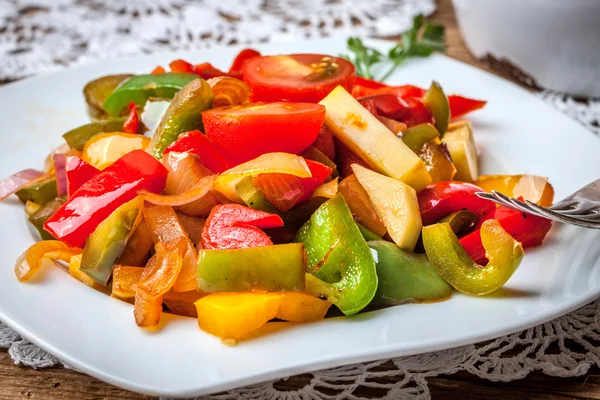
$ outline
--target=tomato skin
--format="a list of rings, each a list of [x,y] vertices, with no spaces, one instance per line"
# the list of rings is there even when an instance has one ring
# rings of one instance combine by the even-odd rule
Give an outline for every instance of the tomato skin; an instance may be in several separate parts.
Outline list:
[[[229,159],[238,164],[255,158],[263,154],[273,152],[283,152],[298,154],[314,143],[324,122],[325,114],[325,107],[319,104],[278,102],[280,103],[257,103],[238,106],[221,107],[203,112],[202,117],[206,135],[219,150]]]
[[[353,90],[356,76],[353,64],[342,58],[317,54],[291,54],[287,55],[305,66],[319,63],[324,57],[328,57],[339,66],[339,70],[332,76],[310,81],[300,77],[264,76],[261,72],[261,67],[281,56],[263,56],[251,58],[245,62],[242,68],[243,80],[249,84],[252,90],[252,101],[259,102],[277,102],[281,101],[317,103],[339,85],[343,86],[349,93]]]

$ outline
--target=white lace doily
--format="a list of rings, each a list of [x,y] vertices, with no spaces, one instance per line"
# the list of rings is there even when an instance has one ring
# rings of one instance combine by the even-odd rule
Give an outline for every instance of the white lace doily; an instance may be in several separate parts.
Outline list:
[[[433,0],[128,0],[0,0],[0,80],[11,80],[104,57],[154,51],[205,48],[215,44],[254,43],[271,40],[287,40],[334,35],[396,35],[409,27],[413,16],[419,13],[430,14],[436,9]],[[509,381],[523,378],[533,371],[540,371],[548,375],[566,377],[585,374],[592,365],[600,365],[600,300],[554,321],[483,344],[471,345],[444,351],[348,366],[307,374],[297,381],[305,382],[304,386],[295,390],[278,391],[278,381],[233,390],[206,398],[223,400],[243,397],[247,399],[358,399],[354,394],[359,387],[375,388],[387,393],[386,398],[401,399],[429,399],[427,379],[439,375],[467,371],[482,378],[497,381]],[[0,322],[0,347],[7,348],[14,363],[36,368],[64,365],[61,361],[24,339]],[[580,101],[559,93],[545,91],[538,94],[541,98],[580,122],[600,136],[600,100]]]

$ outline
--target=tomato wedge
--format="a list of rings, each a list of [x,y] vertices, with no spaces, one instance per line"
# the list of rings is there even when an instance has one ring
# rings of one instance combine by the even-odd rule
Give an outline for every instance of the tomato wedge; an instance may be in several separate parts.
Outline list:
[[[323,124],[325,116],[325,107],[319,104],[278,102],[280,103],[252,104],[217,108],[203,112],[202,117],[207,138],[229,159],[234,161],[238,164],[255,158],[263,154],[273,152],[300,153],[312,144],[316,139]]]
[[[356,78],[353,64],[342,58],[317,54],[291,54],[285,55],[253,57],[245,62],[242,67],[243,78],[250,86],[252,90],[253,101],[275,102],[279,101],[318,102],[337,86],[341,85],[349,92],[351,92]]]

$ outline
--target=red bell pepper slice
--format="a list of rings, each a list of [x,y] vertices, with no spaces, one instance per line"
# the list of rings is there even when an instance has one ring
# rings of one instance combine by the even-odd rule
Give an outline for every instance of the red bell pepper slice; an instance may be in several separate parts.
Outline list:
[[[163,154],[166,154],[170,152],[186,152],[197,155],[204,166],[215,173],[220,173],[234,166],[232,162],[225,157],[203,133],[197,130],[194,130],[181,135],[177,140],[166,148]]]
[[[202,231],[201,238],[201,242],[204,249],[235,249],[256,247],[272,245],[273,243],[267,234],[260,229],[269,228],[277,228],[283,226],[283,222],[280,216],[253,209],[236,204],[222,204],[214,207],[207,219]]]
[[[262,55],[261,53],[253,49],[247,48],[249,49],[243,49],[235,58],[229,70],[229,73],[241,73],[242,65],[243,67],[244,62],[251,58]]]
[[[487,103],[487,101],[479,100],[468,98],[458,95],[449,95],[448,98],[450,108],[451,116],[452,118],[456,118],[464,115],[471,112],[484,107]]]
[[[133,101],[129,105],[129,112],[128,116],[124,122],[122,127],[123,132],[135,134],[138,131],[140,123],[139,116],[137,110],[137,106]]]
[[[406,96],[404,97],[397,96],[391,93],[381,93],[367,96],[359,100],[363,106],[369,110],[374,116],[382,116],[406,123],[408,127],[424,123],[432,123],[432,118],[431,114],[427,109],[419,97]]]
[[[390,86],[383,83],[357,76],[355,85],[352,94],[355,98],[361,98],[367,96],[390,94],[406,101],[409,97],[419,101],[426,93],[425,89],[412,85]],[[476,110],[483,108],[487,103],[487,101],[473,99],[457,95],[449,95],[448,98],[452,118],[457,118]],[[425,122],[423,114],[419,114],[419,120]],[[384,114],[381,114],[390,118],[395,118]]]
[[[326,124],[323,124],[319,133],[313,145],[316,148],[320,151],[331,160],[333,161],[336,155],[335,150],[334,137],[332,131],[328,128]]]
[[[172,72],[181,73],[194,73],[195,71],[195,66],[190,63],[186,61],[181,59],[179,59],[172,61],[169,65],[169,66]]]
[[[274,207],[280,211],[288,211],[297,204],[309,200],[315,189],[319,186],[331,175],[332,169],[324,164],[310,160],[305,160],[311,172],[312,176],[308,178],[299,178],[290,174],[276,173],[260,174],[253,179],[253,183],[257,189],[261,191],[265,197]]]
[[[420,207],[423,225],[429,225],[436,222],[447,214],[464,209],[482,216],[495,209],[495,203],[488,200],[482,199],[475,195],[476,192],[483,192],[483,190],[475,185],[468,183],[450,181],[433,183],[418,193],[419,207]]]
[[[351,167],[352,164],[358,164],[366,168],[370,168],[365,161],[342,142],[336,139],[334,139],[335,148],[336,152],[336,163],[339,173],[342,177],[346,177],[351,175],[354,173]]]
[[[499,221],[501,226],[516,240],[520,242],[524,248],[533,247],[541,244],[552,226],[552,221],[536,216],[526,214],[516,210],[501,206],[491,211],[484,216],[480,224],[484,221],[490,219],[495,219]],[[486,253],[482,244],[480,230],[478,229],[458,240],[474,262],[484,266],[487,262]]]
[[[139,190],[146,190],[151,192],[160,193],[164,189],[168,172],[162,164],[149,154],[142,150],[135,150],[120,158],[80,187],[67,202],[60,207],[45,223],[44,229],[56,238],[71,246],[78,247],[83,247],[86,240],[99,224],[121,205],[135,198]]]
[[[241,72],[225,72],[215,67],[210,63],[202,63],[200,64],[196,64],[195,67],[194,72],[199,75],[204,79],[208,79],[223,76],[228,76],[236,78],[241,79]]]
[[[84,184],[95,176],[101,171],[76,156],[67,157],[65,166],[68,198],[71,198],[76,191]]]

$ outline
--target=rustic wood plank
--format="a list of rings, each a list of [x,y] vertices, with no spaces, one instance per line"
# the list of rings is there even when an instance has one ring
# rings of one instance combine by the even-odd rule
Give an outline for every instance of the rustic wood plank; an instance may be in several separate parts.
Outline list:
[[[567,379],[549,377],[540,373],[533,373],[523,380],[506,383],[499,383],[482,380],[470,374],[463,372],[450,376],[444,376],[428,380],[433,399],[456,400],[478,400],[484,398],[504,400],[518,398],[532,400],[583,400],[600,399],[600,370],[595,368],[585,376]],[[145,400],[153,398],[123,390],[72,370],[57,368],[35,370],[14,365],[5,349],[0,354],[0,400],[27,399],[106,399]],[[454,58],[488,71],[493,72],[487,64],[478,60],[469,53],[459,33],[450,0],[440,0],[436,13],[432,16],[432,20],[445,26],[446,30],[448,49],[447,54]],[[305,375],[278,382],[277,388],[281,390],[293,390],[303,387],[307,380]],[[358,394],[367,398],[376,398],[384,394],[374,390],[363,390]]]

